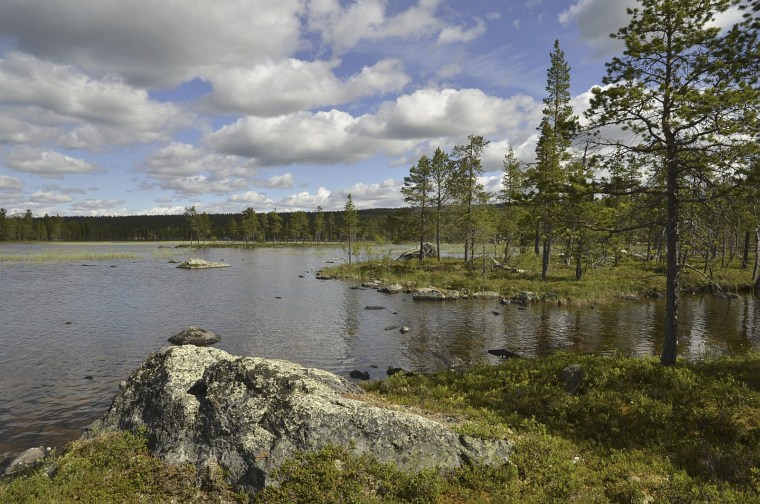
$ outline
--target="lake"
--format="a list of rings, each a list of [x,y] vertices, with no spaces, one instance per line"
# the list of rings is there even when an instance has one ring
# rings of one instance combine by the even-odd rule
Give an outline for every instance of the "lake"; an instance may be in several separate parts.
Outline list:
[[[659,355],[665,300],[629,301],[591,308],[532,305],[524,309],[491,301],[413,302],[410,294],[386,295],[367,289],[352,289],[348,282],[315,280],[315,272],[344,255],[340,248],[161,249],[157,244],[63,244],[41,245],[0,244],[0,256],[15,256],[0,263],[0,453],[40,445],[59,447],[80,435],[82,429],[105,412],[119,386],[150,352],[169,344],[166,338],[193,324],[217,333],[223,339],[216,347],[234,354],[286,359],[346,376],[353,369],[368,371],[373,378],[384,378],[387,366],[424,371],[446,369],[452,361],[497,363],[486,351],[491,348],[507,348],[529,358],[560,350],[641,356]],[[728,301],[708,296],[681,301],[679,356],[690,358],[757,350],[760,343],[760,302],[751,295]],[[196,257],[229,263],[231,268],[183,271],[167,261]],[[89,254],[113,254],[111,259],[35,260],[40,254],[79,257]],[[409,326],[406,335],[391,326]],[[382,310],[365,310],[365,306],[382,305]],[[387,251],[391,256],[402,251],[402,247]]]

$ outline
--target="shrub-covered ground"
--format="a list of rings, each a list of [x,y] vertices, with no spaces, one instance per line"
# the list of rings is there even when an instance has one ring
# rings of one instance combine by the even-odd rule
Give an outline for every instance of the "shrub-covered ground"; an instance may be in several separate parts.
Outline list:
[[[659,261],[645,261],[632,255],[621,255],[616,261],[612,258],[595,267],[586,264],[581,281],[575,279],[575,264],[565,265],[561,258],[553,257],[547,280],[540,280],[541,259],[531,252],[512,257],[509,267],[520,271],[514,274],[509,268],[493,269],[490,260],[477,260],[466,265],[462,259],[444,258],[440,261],[429,258],[421,263],[417,260],[401,261],[386,257],[377,257],[350,265],[346,264],[324,269],[324,273],[355,281],[380,280],[388,283],[397,282],[408,288],[435,286],[439,288],[473,292],[482,290],[497,291],[508,298],[522,291],[531,291],[554,302],[583,304],[613,302],[625,296],[649,296],[654,292],[665,293],[665,271]],[[683,292],[701,292],[715,290],[718,286],[728,292],[748,291],[752,284],[752,268],[741,269],[737,260],[723,267],[708,269],[685,268],[682,274]]]
[[[396,375],[384,381],[366,383],[370,401],[413,410],[448,423],[462,433],[510,439],[515,445],[511,460],[499,467],[467,467],[454,471],[405,474],[393,467],[334,448],[298,457],[280,469],[282,484],[259,493],[254,502],[295,503],[428,502],[432,503],[531,502],[760,502],[760,355],[755,354],[663,367],[654,359],[590,356],[562,353],[539,359],[511,359],[500,365],[426,375]],[[52,478],[40,474],[0,484],[0,502],[236,502],[244,499],[220,483],[220,476],[202,478],[204,486],[196,486],[196,475],[191,467],[169,467],[148,455],[140,436],[117,435],[90,442],[77,441],[57,460],[58,470]],[[560,371],[571,363],[581,364],[585,381],[574,396],[565,392]]]

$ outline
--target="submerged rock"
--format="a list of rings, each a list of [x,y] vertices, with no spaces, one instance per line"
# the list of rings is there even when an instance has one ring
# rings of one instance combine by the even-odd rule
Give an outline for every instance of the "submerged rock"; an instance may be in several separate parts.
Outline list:
[[[190,269],[200,269],[217,268],[230,267],[230,265],[226,263],[222,262],[213,262],[202,259],[194,258],[182,262],[178,264],[177,268]]]
[[[44,447],[35,447],[26,450],[14,458],[7,466],[1,476],[13,476],[39,466],[45,459],[46,453]]]
[[[455,433],[441,424],[418,415],[372,406],[360,400],[362,389],[346,380],[326,371],[307,368],[291,362],[250,357],[236,357],[215,348],[183,346],[165,348],[150,355],[120,389],[107,413],[92,425],[88,437],[103,431],[145,429],[152,452],[171,463],[194,463],[198,468],[222,466],[232,484],[254,493],[273,482],[273,470],[300,451],[315,451],[327,446],[341,446],[356,454],[368,454],[383,462],[391,462],[405,470],[419,470],[431,467],[455,468],[470,463],[502,464],[511,453],[511,444],[503,440],[485,440]]]

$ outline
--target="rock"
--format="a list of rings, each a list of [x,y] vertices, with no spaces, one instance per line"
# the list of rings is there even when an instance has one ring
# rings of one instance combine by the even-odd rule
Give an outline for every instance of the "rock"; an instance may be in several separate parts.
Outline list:
[[[415,290],[412,295],[413,300],[433,300],[437,301],[446,299],[446,296],[443,291],[435,288],[428,287],[426,288],[420,288]]]
[[[494,465],[505,463],[511,452],[511,443],[503,440],[485,440],[455,433],[439,423],[414,414],[377,407],[359,400],[363,389],[327,371],[306,368],[291,362],[250,357],[237,357],[220,350],[206,347],[183,346],[165,348],[150,355],[117,394],[106,414],[92,425],[86,436],[92,437],[104,431],[144,429],[152,452],[170,463],[194,463],[198,469],[221,466],[229,482],[254,494],[266,485],[277,484],[272,472],[299,452],[313,452],[328,446],[340,446],[357,455],[367,454],[384,463],[393,463],[403,470],[416,471],[431,467],[454,468],[473,462]]]
[[[399,373],[403,373],[404,371],[403,369],[398,367],[388,366],[388,367],[386,371],[386,375],[389,376],[389,377]]]
[[[370,376],[369,372],[357,370],[353,370],[349,373],[349,377],[356,379],[363,380],[369,380]]]
[[[540,299],[536,293],[528,291],[522,291],[512,298],[512,299],[520,302],[524,304],[531,302],[539,301]]]
[[[400,333],[405,334],[409,332],[410,330],[410,328],[406,326],[402,326],[400,329]]]
[[[389,331],[392,330],[397,329],[401,326],[397,325],[389,325],[384,328],[385,331]]]
[[[319,270],[316,274],[316,279],[319,280],[332,280],[335,278],[334,276],[325,274],[320,271]]]
[[[570,394],[574,394],[583,383],[582,366],[579,364],[571,364],[564,368],[561,373],[561,378],[565,383],[565,390]]]
[[[44,461],[46,453],[44,447],[35,447],[26,450],[14,458],[6,468],[2,475],[3,476],[9,476],[17,474],[36,467]]]
[[[492,349],[487,351],[487,353],[499,357],[499,359],[522,358],[518,353],[513,352],[506,349]]]
[[[419,259],[420,255],[420,247],[408,250],[400,255],[396,260],[410,260]],[[423,257],[437,257],[436,249],[434,245],[426,242],[422,247]]]
[[[179,260],[175,259],[171,259],[167,262],[170,264],[179,264],[180,262]]]
[[[198,327],[196,326],[191,326],[186,329],[170,337],[168,341],[176,345],[186,345],[205,346],[217,343],[222,339],[214,333]]]
[[[640,299],[640,297],[635,295],[624,295],[623,298],[624,300],[631,301],[639,301]]]
[[[489,300],[494,299],[500,299],[500,294],[496,292],[492,291],[479,291],[479,292],[472,293],[470,297],[474,299],[485,299]]]
[[[386,308],[385,306],[373,305],[367,305],[369,306],[365,306],[365,310],[385,310]]]
[[[362,282],[361,287],[372,289],[377,289],[381,288],[379,282],[375,281],[371,281],[367,282]]]
[[[222,262],[213,262],[202,259],[194,258],[181,262],[176,268],[191,269],[200,269],[217,268],[230,267],[230,265],[226,263]]]
[[[396,283],[388,285],[386,285],[379,289],[379,292],[389,294],[395,294],[403,292],[403,288],[400,284]]]

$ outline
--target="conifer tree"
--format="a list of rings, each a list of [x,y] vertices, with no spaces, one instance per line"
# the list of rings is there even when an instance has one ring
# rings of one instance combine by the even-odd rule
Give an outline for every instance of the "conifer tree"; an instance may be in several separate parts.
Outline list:
[[[677,355],[678,315],[682,261],[679,253],[683,203],[698,197],[724,173],[740,173],[744,164],[756,154],[758,97],[757,80],[757,37],[745,23],[724,31],[714,24],[715,16],[740,3],[735,0],[639,0],[639,8],[629,9],[630,23],[612,36],[626,43],[624,54],[608,63],[604,88],[595,88],[588,116],[595,128],[600,131],[609,126],[622,127],[631,133],[625,146],[634,153],[648,156],[659,171],[654,179],[664,180],[666,215],[665,233],[667,245],[665,333],[661,361],[665,365],[675,365]]]
[[[422,155],[419,159],[416,165],[412,166],[408,177],[404,177],[404,185],[401,189],[405,201],[413,207],[417,208],[419,212],[419,226],[418,230],[419,242],[419,260],[423,262],[424,256],[424,241],[426,230],[426,212],[430,204],[433,188],[433,181],[431,167],[431,161],[426,155]]]
[[[551,65],[547,71],[547,95],[543,101],[544,105],[542,121],[539,127],[540,136],[536,146],[536,163],[527,173],[527,184],[532,190],[532,201],[537,213],[537,238],[541,234],[543,238],[542,273],[542,280],[546,280],[549,270],[549,262],[555,230],[556,212],[564,194],[568,178],[565,167],[571,156],[570,148],[578,126],[578,119],[573,113],[570,90],[570,68],[560,47],[559,41],[555,40],[554,49],[550,55]]]

